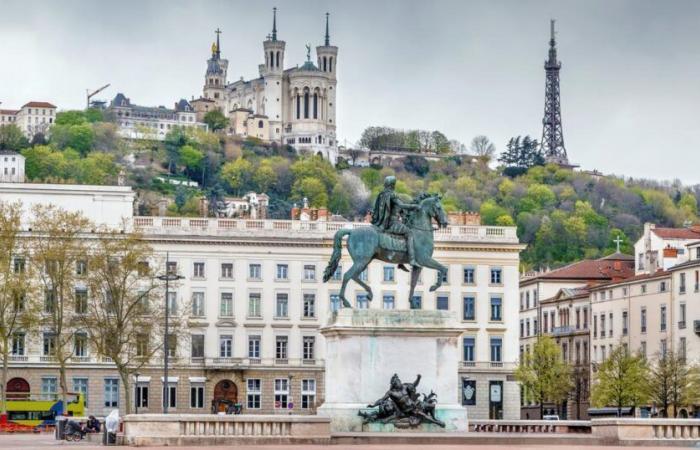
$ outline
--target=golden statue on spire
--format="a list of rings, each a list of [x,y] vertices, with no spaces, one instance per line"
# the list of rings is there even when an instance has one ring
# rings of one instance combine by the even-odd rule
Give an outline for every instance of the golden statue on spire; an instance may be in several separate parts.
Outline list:
[[[213,42],[211,47],[212,55],[216,55],[218,51],[218,47],[216,43],[217,42]]]

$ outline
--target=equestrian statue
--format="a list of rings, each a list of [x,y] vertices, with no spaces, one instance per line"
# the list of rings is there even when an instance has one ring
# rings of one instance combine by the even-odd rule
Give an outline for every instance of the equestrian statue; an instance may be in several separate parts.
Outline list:
[[[443,209],[438,195],[421,193],[411,202],[403,202],[395,192],[396,180],[395,176],[386,176],[384,183],[384,189],[377,197],[372,213],[372,222],[371,226],[340,230],[335,233],[333,251],[329,262],[324,272],[323,281],[327,282],[334,274],[338,268],[341,257],[343,237],[348,236],[347,245],[353,264],[343,275],[341,290],[339,294],[343,307],[352,307],[345,297],[345,290],[349,281],[353,280],[366,290],[369,302],[374,297],[371,289],[359,276],[374,259],[396,264],[401,269],[407,271],[406,265],[411,266],[411,283],[409,295],[409,303],[413,296],[415,287],[423,267],[438,270],[437,282],[430,287],[431,292],[439,288],[448,269],[432,257],[434,246],[433,231],[433,219],[441,227],[447,227],[447,215]]]

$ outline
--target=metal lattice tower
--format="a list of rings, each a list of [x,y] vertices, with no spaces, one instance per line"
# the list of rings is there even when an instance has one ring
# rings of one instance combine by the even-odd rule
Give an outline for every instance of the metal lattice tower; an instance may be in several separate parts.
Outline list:
[[[541,151],[546,161],[561,165],[569,165],[567,154],[564,143],[561,115],[559,73],[561,66],[561,62],[557,60],[557,54],[555,36],[555,21],[551,19],[551,24],[548,59],[544,64],[546,75],[545,98],[542,139],[541,140]]]

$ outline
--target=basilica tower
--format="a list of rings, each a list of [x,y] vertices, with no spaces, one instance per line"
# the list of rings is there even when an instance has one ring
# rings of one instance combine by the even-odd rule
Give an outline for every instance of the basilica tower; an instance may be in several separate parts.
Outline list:
[[[211,56],[207,63],[207,69],[205,74],[204,97],[214,101],[216,108],[225,113],[225,104],[226,106],[225,95],[226,77],[228,64],[228,60],[221,58],[220,36],[221,32],[218,28],[216,31],[216,42],[212,44],[211,51]]]
[[[335,116],[335,103],[337,79],[336,77],[337,69],[337,63],[338,47],[330,45],[329,20],[329,13],[326,13],[325,33],[324,40],[324,45],[316,47],[318,62],[318,66],[319,70],[328,76],[330,82],[327,91],[321,100],[324,102],[324,108],[328,113],[326,117],[328,124],[335,128],[336,117]]]
[[[273,23],[272,32],[263,43],[265,58],[265,64],[261,68],[261,75],[265,81],[264,87],[265,93],[259,113],[268,117],[270,130],[270,139],[274,141],[281,140],[282,134],[282,115],[284,98],[283,93],[283,80],[284,62],[285,42],[277,39],[276,10],[276,6],[273,10]]]

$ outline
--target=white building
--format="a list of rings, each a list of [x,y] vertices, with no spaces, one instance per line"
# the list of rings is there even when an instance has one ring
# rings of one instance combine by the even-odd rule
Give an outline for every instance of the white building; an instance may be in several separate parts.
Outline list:
[[[316,47],[316,65],[311,60],[311,47],[307,45],[307,60],[300,66],[285,69],[285,41],[277,39],[276,12],[275,8],[272,32],[263,43],[264,63],[258,66],[259,78],[227,82],[228,60],[221,58],[220,42],[217,29],[217,41],[213,44],[211,57],[207,62],[203,98],[191,101],[201,117],[207,112],[218,108],[230,120],[227,133],[244,137],[255,137],[265,141],[291,145],[299,151],[319,154],[335,163],[337,159],[336,120],[337,57],[338,47],[330,45],[328,20],[326,16],[326,31],[324,44]]]
[[[661,269],[666,270],[673,266],[688,261],[688,256],[686,246],[691,243],[700,239],[700,225],[695,225],[683,228],[676,228],[656,227],[655,224],[645,223],[643,236],[635,244],[636,265],[635,269],[637,274],[648,273],[652,274]]]
[[[188,305],[189,338],[179,342],[170,373],[171,411],[208,413],[212,400],[226,398],[241,402],[246,413],[290,412],[311,414],[323,401],[327,383],[331,389],[333,380],[324,380],[324,340],[318,331],[339,303],[340,275],[351,264],[346,251],[335,278],[323,284],[321,275],[331,254],[333,233],[340,228],[368,226],[364,223],[311,222],[292,220],[253,220],[208,218],[133,217],[133,227],[141,231],[160,256],[169,253],[170,269],[185,277],[175,288],[173,298],[177,305]],[[450,268],[444,284],[435,294],[427,290],[436,275],[434,271],[424,271],[412,303],[408,298],[408,276],[393,265],[373,262],[364,276],[376,295],[371,304],[360,287],[351,282],[347,294],[356,308],[414,308],[452,310],[465,330],[461,338],[462,358],[457,376],[463,387],[463,401],[473,419],[500,417],[513,420],[519,417],[519,387],[512,377],[518,357],[518,275],[519,253],[523,248],[513,227],[453,226],[435,232],[435,258]],[[87,393],[88,412],[100,415],[123,402],[124,394],[113,366],[99,357],[94,350],[83,348],[80,357],[72,360],[68,375],[70,387]],[[44,352],[40,337],[23,335],[13,348],[10,377],[22,378],[34,391],[50,393],[56,389],[57,369]],[[139,412],[158,412],[161,408],[163,382],[160,359],[139,371]]]
[[[55,120],[56,112],[56,106],[48,102],[31,101],[25,104],[18,110],[0,110],[0,126],[8,124],[16,124],[30,141],[35,135],[39,133],[47,135]]]
[[[25,178],[25,157],[17,152],[10,150],[0,150],[0,183],[23,183]]]
[[[197,127],[203,129],[207,128],[206,124],[197,121],[196,112],[190,103],[183,99],[174,104],[174,108],[170,109],[163,106],[153,107],[146,107],[133,104],[124,94],[118,93],[110,103],[108,110],[113,115],[118,128],[118,133],[123,137],[130,139],[139,139],[164,140],[168,132],[177,127]]]

